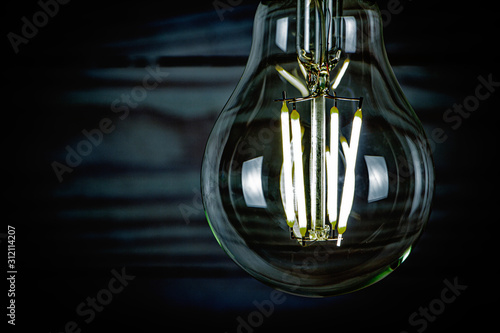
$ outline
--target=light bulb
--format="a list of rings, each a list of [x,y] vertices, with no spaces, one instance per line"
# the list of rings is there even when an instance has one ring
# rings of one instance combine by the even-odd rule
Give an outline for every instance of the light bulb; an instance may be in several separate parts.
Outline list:
[[[429,216],[434,184],[432,159],[423,128],[403,94],[388,62],[382,40],[382,20],[377,7],[364,1],[300,0],[296,1],[263,1],[259,6],[255,17],[252,47],[248,62],[241,79],[215,124],[207,143],[202,168],[202,196],[209,225],[222,248],[240,267],[259,280],[280,290],[305,296],[328,296],[346,293],[365,287],[383,278],[405,260],[424,228]]]

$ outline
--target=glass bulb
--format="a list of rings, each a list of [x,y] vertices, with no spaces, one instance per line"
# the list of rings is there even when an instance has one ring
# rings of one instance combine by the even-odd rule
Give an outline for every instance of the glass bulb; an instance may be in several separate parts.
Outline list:
[[[215,124],[207,143],[202,168],[202,196],[209,225],[222,248],[243,269],[259,280],[283,291],[306,296],[329,296],[351,292],[379,281],[403,262],[420,236],[429,217],[434,184],[432,159],[423,128],[403,94],[388,62],[382,40],[382,20],[377,7],[364,1],[301,0],[297,1],[263,1],[259,6],[255,17],[252,47],[248,62],[241,79]]]

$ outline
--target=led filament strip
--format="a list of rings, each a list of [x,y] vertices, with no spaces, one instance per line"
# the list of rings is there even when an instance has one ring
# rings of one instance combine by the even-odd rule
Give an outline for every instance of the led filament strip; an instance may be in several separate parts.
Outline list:
[[[355,172],[356,160],[362,123],[362,98],[350,98],[327,95],[311,96],[299,98],[287,98],[283,92],[283,98],[275,101],[282,101],[281,116],[281,124],[283,159],[282,173],[283,181],[283,202],[287,223],[291,230],[292,237],[297,239],[304,246],[316,241],[337,240],[337,247],[341,244],[353,203],[355,188]],[[335,100],[335,104],[330,111],[330,138],[329,147],[325,147],[321,150],[324,157],[326,172],[326,181],[322,182],[322,193],[326,193],[326,211],[331,228],[325,222],[326,216],[312,217],[310,227],[307,219],[306,196],[302,150],[302,136],[300,116],[296,108],[296,102],[327,98]],[[340,130],[339,110],[336,105],[338,100],[351,101],[358,101],[358,106],[353,118],[349,144],[345,137],[341,135]],[[345,175],[340,204],[338,208],[338,166],[339,162],[337,149],[339,140],[345,157]],[[311,181],[311,207],[316,204],[316,200],[322,200],[323,196],[313,190],[315,182]],[[337,238],[331,237],[331,231],[337,226]],[[291,114],[286,103],[292,103],[293,107]]]

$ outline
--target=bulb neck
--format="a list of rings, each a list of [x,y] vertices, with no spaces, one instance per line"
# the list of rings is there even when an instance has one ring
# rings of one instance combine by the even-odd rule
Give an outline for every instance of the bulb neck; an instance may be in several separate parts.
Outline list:
[[[341,55],[340,42],[340,17],[342,14],[342,0],[297,0],[297,30],[296,34],[297,38],[296,43],[298,61],[307,73],[307,83],[310,95],[315,96],[325,95],[328,91],[329,83],[329,73],[338,63]]]
[[[330,76],[329,69],[327,64],[324,64],[316,66],[316,65],[306,67],[307,77],[307,86],[309,91],[309,95],[313,97],[326,95],[328,93],[330,82]]]

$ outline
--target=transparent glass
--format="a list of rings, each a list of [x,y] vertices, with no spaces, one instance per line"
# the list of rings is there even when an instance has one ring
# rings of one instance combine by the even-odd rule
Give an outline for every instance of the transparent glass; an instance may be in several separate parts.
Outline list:
[[[209,224],[220,245],[236,263],[255,278],[280,290],[306,296],[332,296],[358,290],[382,279],[402,263],[422,233],[429,216],[434,184],[432,159],[423,128],[405,97],[388,62],[382,38],[382,20],[377,7],[364,1],[262,1],[255,16],[252,48],[247,65],[240,81],[216,122],[206,145],[201,177],[203,202]]]

